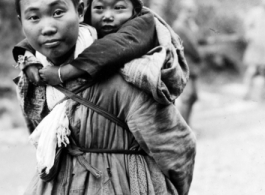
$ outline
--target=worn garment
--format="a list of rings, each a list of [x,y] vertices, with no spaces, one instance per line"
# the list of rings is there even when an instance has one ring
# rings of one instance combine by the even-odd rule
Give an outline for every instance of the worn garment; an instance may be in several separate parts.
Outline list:
[[[162,106],[155,102],[152,98],[131,85],[124,81],[120,75],[115,75],[110,78],[103,80],[84,91],[80,95],[123,120],[126,121],[130,131],[123,129],[97,113],[71,100],[69,102],[67,113],[70,120],[71,131],[79,147],[99,149],[123,149],[136,150],[141,147],[149,156],[118,154],[96,154],[90,153],[84,154],[87,161],[94,167],[102,172],[102,176],[97,178],[88,172],[83,166],[78,163],[73,166],[73,157],[65,152],[62,160],[59,174],[53,182],[45,183],[36,175],[25,194],[94,194],[111,194],[115,195],[146,194],[182,194],[187,194],[191,183],[194,163],[195,149],[195,140],[194,135],[176,109],[174,105]]]
[[[156,164],[152,158],[134,155],[98,154],[85,154],[86,158],[95,167],[104,173],[101,179],[97,179],[81,166],[77,162],[72,175],[72,158],[67,154],[63,157],[60,172],[57,178],[53,181],[49,183],[45,183],[36,176],[26,194],[69,194],[81,194],[85,191],[89,194],[132,194],[137,189],[146,192],[142,194],[177,194],[176,190],[177,188],[180,194],[187,194],[191,182],[195,151],[194,138],[192,133],[173,105],[165,106],[160,105],[154,102],[151,97],[140,91],[124,81],[119,74],[99,83],[88,89],[82,93],[83,97],[88,99],[96,104],[114,114],[123,120],[126,121],[132,133],[117,126],[103,117],[72,101],[69,106],[68,113],[70,120],[71,131],[75,135],[78,145],[82,147],[93,148],[116,149],[135,149],[139,148],[138,142],[147,153],[157,160]],[[171,180],[172,182],[165,178],[158,167],[158,165]],[[38,107],[38,102],[34,102]],[[173,167],[171,171],[167,169]],[[136,191],[136,195],[141,193]],[[139,177],[143,179],[138,180]]]

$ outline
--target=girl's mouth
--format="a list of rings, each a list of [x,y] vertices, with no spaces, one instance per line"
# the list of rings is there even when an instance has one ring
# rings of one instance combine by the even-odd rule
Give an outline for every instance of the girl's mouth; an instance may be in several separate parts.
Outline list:
[[[57,47],[60,43],[60,41],[58,40],[50,40],[45,42],[42,44],[46,47],[50,48]]]

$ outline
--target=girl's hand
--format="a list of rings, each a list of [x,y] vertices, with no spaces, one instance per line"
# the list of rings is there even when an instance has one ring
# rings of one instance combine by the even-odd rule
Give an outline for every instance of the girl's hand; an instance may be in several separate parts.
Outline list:
[[[48,66],[46,67],[45,67],[39,70],[40,77],[41,77],[43,81],[50,85],[56,85],[61,84],[61,82],[59,78],[58,73],[59,66]]]

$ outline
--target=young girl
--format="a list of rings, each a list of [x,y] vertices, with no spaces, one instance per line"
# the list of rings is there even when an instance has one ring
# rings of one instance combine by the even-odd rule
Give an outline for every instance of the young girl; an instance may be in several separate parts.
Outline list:
[[[195,152],[195,142],[194,135],[178,112],[173,104],[165,106],[159,104],[146,94],[128,83],[118,73],[103,79],[80,93],[80,97],[105,110],[118,118],[126,124],[125,126],[116,123],[93,110],[71,99],[66,101],[66,112],[72,137],[75,141],[70,144],[62,154],[58,168],[58,173],[51,182],[43,182],[37,173],[25,194],[37,195],[46,194],[54,195],[59,194],[96,194],[109,195],[142,194],[146,195],[157,194],[177,194],[184,195],[188,194],[193,172]],[[78,40],[84,33],[78,25],[82,8],[81,4],[73,0],[17,0],[21,6],[21,23],[27,39],[37,52],[37,56],[41,57],[47,63],[52,63],[56,66],[68,62],[73,54],[77,55],[84,42]],[[19,88],[28,88],[26,95],[32,98],[30,103],[25,100],[25,105],[33,103],[38,110],[45,98],[39,90],[44,88],[34,86],[22,81],[23,74],[19,81]],[[65,83],[69,89],[81,84],[76,80]],[[53,35],[58,39],[49,39],[50,32],[43,37],[43,32],[49,32],[53,28],[57,29]],[[37,119],[39,112],[29,118]],[[47,96],[50,100],[54,101],[53,96]],[[51,114],[45,113],[40,119]],[[120,2],[116,0],[108,0],[108,2]],[[167,38],[158,36],[162,39]],[[58,108],[56,104],[54,109]]]

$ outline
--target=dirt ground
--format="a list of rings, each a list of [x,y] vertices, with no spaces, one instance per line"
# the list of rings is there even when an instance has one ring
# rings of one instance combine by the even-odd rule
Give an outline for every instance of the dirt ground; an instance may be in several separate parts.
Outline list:
[[[265,163],[265,155],[264,151],[265,145],[265,104],[252,101],[246,101],[242,100],[242,86],[235,84],[223,88],[219,94],[207,93],[200,93],[201,100],[195,107],[192,123],[193,128],[197,135],[197,155],[193,183],[191,188],[190,195],[265,195],[265,171],[264,167]]]
[[[246,101],[242,100],[242,86],[237,84],[222,87],[217,93],[201,89],[199,95],[199,100],[195,106],[191,121],[191,126],[197,136],[197,152],[193,183],[190,191],[190,195],[265,195],[265,155],[264,151],[265,145],[265,119],[265,104],[260,103],[253,101]],[[25,129],[9,130],[0,130],[0,195],[22,195],[33,174],[35,165],[34,148],[28,144],[27,137],[28,135]]]

